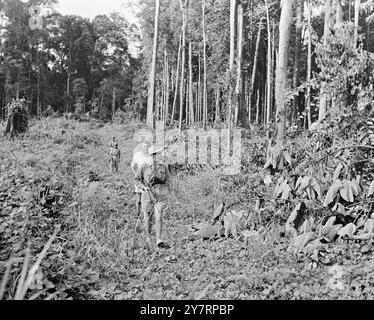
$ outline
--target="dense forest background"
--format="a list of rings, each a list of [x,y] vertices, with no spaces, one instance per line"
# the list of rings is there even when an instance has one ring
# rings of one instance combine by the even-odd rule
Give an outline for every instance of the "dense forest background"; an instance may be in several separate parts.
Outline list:
[[[55,0],[34,1],[2,0],[0,6],[1,39],[0,54],[0,116],[6,118],[6,105],[12,98],[26,99],[30,115],[71,112],[79,115],[88,113],[92,117],[110,120],[116,112],[124,117],[146,118],[146,106],[155,119],[187,125],[225,122],[241,125],[283,123],[284,128],[308,128],[328,112],[343,112],[368,106],[371,95],[370,83],[373,60],[372,27],[374,1],[322,1],[305,0],[289,1],[260,1],[253,0],[233,1],[212,0],[192,1],[163,0],[159,1],[143,0],[137,3],[140,9],[138,26],[131,24],[120,14],[100,15],[91,20],[76,16],[64,16],[54,10]],[[29,26],[30,13],[28,9],[32,3],[40,5],[43,24],[41,29],[31,30]],[[130,53],[129,44],[138,45],[137,53]]]
[[[1,27],[0,72],[0,93],[1,117],[6,117],[5,107],[10,100],[16,98],[26,99],[30,115],[57,113],[62,114],[68,112],[79,114],[90,112],[94,118],[110,119],[112,107],[116,109],[124,109],[124,101],[132,95],[135,76],[141,61],[131,56],[129,52],[129,41],[133,41],[133,37],[138,37],[138,31],[121,16],[115,13],[109,16],[98,16],[91,21],[78,16],[64,16],[54,11],[53,6],[57,1],[34,1],[28,2],[8,0],[0,2]],[[28,24],[31,16],[28,10],[31,4],[40,4],[42,9],[43,24],[41,29],[32,30]]]

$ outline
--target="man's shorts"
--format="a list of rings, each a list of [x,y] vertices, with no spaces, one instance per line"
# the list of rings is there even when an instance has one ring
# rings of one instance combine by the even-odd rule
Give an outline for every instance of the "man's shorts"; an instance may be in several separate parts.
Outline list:
[[[163,210],[167,207],[168,201],[169,191],[166,185],[156,184],[158,185],[153,186],[152,188],[153,194],[156,199],[156,204],[153,203],[151,196],[148,191],[143,191],[142,194],[141,201],[142,211],[146,213],[150,213],[153,209],[155,205],[158,211],[162,211]]]

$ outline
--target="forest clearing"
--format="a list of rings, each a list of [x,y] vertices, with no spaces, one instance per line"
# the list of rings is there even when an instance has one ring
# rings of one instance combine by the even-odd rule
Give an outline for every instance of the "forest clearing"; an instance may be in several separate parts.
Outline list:
[[[217,177],[208,172],[192,175],[188,173],[179,175],[165,220],[165,234],[172,247],[167,250],[161,250],[147,244],[144,235],[135,232],[136,217],[133,196],[132,174],[129,168],[133,147],[132,134],[142,124],[106,125],[99,128],[97,124],[81,123],[70,120],[47,119],[33,123],[27,136],[20,140],[2,142],[1,153],[2,239],[2,261],[8,250],[20,253],[15,255],[9,280],[12,285],[5,292],[11,296],[15,294],[24,259],[20,246],[30,245],[30,264],[33,263],[53,232],[56,225],[62,225],[58,235],[50,246],[27,293],[27,298],[80,299],[366,299],[372,298],[373,264],[372,254],[361,252],[367,241],[343,240],[325,244],[316,257],[302,254],[298,257],[287,250],[291,241],[280,234],[286,222],[285,215],[275,216],[274,207],[271,203],[261,210],[265,238],[249,237],[246,242],[233,239],[204,240],[194,235],[191,226],[210,220],[214,207],[218,204],[217,197],[235,200],[253,198],[257,190],[253,190],[257,174],[249,173],[225,182],[217,182]],[[107,165],[106,143],[113,135],[117,136],[124,157],[117,177],[111,174]],[[341,276],[334,281],[334,276],[341,266]],[[25,243],[25,232],[30,233],[29,243]],[[41,197],[34,199],[40,193]]]
[[[293,300],[374,299],[374,111],[373,107],[374,49],[371,29],[374,18],[374,0],[363,0],[263,0],[154,0],[123,1],[125,8],[137,8],[136,23],[119,11],[86,17],[63,13],[58,6],[66,0],[1,0],[0,10],[0,300]],[[167,189],[167,201],[154,191],[157,187]],[[168,151],[172,149],[178,161],[170,162]],[[156,176],[156,165],[161,165],[163,177]],[[158,124],[162,124],[162,144],[158,130]],[[137,152],[143,157],[134,165]]]

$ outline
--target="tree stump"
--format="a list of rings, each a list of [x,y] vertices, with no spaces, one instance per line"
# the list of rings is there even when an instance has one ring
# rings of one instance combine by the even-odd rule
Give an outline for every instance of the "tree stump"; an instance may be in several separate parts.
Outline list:
[[[8,117],[5,131],[4,135],[13,138],[17,135],[26,132],[28,127],[28,119],[25,104],[23,100],[14,100],[9,103],[7,107],[8,111]]]

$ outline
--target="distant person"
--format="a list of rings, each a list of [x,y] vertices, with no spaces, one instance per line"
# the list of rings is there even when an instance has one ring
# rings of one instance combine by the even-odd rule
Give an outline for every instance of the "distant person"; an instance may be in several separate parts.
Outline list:
[[[120,162],[121,157],[121,153],[117,142],[115,137],[113,137],[112,141],[109,142],[109,148],[110,164],[110,168],[112,173],[118,173],[119,162]]]

